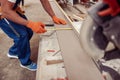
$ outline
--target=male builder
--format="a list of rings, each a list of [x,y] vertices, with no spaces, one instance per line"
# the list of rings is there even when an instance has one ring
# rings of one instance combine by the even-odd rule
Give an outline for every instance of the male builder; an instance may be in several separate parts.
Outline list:
[[[0,0],[2,11],[2,17],[0,21],[0,26],[3,31],[11,38],[14,40],[14,45],[10,48],[8,53],[8,57],[13,58],[18,58],[20,62],[20,66],[29,70],[34,71],[37,69],[37,64],[31,61],[30,56],[31,53],[30,48],[30,44],[29,40],[30,40],[33,34],[33,31],[37,33],[42,33],[46,32],[45,28],[44,27],[45,25],[41,22],[35,22],[27,20],[27,19],[23,12],[20,8],[19,5],[21,1],[24,1],[22,0]],[[46,11],[51,17],[53,21],[57,24],[63,24],[63,25],[67,23],[63,20],[55,16],[55,15],[50,5],[48,0],[40,0],[43,6]]]

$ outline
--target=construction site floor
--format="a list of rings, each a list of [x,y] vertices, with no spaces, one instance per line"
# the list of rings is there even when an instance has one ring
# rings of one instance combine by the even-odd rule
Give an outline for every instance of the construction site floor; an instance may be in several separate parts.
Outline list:
[[[10,39],[0,28],[0,80],[35,80],[36,78],[36,72],[33,72],[20,67],[20,65],[18,59],[11,59],[7,57],[7,54],[10,47],[13,43],[12,39]],[[40,5],[39,0],[32,1],[30,0],[25,0],[25,6],[26,14],[28,18],[29,19],[35,21],[41,21],[45,23],[46,22],[52,21],[50,17],[44,10],[42,7],[42,5]],[[40,48],[39,44],[39,40],[40,40],[39,34],[37,34],[35,33],[32,38],[30,42],[31,42],[31,59],[35,62],[37,63],[38,51],[39,46]]]

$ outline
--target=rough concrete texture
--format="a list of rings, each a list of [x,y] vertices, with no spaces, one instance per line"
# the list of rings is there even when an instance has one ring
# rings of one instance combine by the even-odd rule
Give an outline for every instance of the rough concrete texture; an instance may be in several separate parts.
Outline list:
[[[12,40],[5,35],[1,30],[0,32],[0,80],[35,80],[36,74],[36,72],[32,72],[28,70],[24,69],[20,67],[19,62],[17,59],[11,59],[7,57],[7,53],[9,49],[9,47],[13,44]],[[32,44],[35,43],[33,44],[38,44],[38,38],[35,36],[34,36],[31,41],[32,41]],[[31,52],[37,52],[37,50],[36,45],[32,45],[32,49],[34,50]],[[36,56],[31,56],[34,58],[31,58],[35,61],[36,61],[36,57],[35,59]],[[37,53],[32,53],[32,55],[35,54],[33,55],[37,55]],[[33,49],[35,48],[36,50]]]
[[[11,59],[7,57],[7,53],[10,47],[13,43],[12,39],[8,38],[10,37],[7,37],[6,33],[5,35],[4,32],[2,32],[1,28],[0,30],[0,80],[35,80],[36,74],[36,72],[33,72],[20,67],[18,59]],[[25,4],[26,14],[28,17],[28,19],[35,21],[51,21],[49,20],[50,18],[48,16],[48,14],[44,13],[44,11],[41,7],[39,1],[40,0],[25,0]],[[38,34],[34,34],[33,38],[31,40],[31,51],[32,49],[31,59],[35,62],[37,62],[38,48],[39,36]],[[43,16],[43,15],[47,15],[47,16]]]

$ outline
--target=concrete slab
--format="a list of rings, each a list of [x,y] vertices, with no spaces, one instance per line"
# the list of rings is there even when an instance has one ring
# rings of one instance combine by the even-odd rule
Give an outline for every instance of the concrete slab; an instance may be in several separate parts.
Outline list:
[[[27,70],[20,67],[19,62],[17,59],[10,59],[7,57],[7,53],[10,47],[13,43],[13,41],[8,37],[7,36],[7,35],[3,33],[3,30],[2,32],[0,28],[0,80],[35,80],[36,78],[36,72],[32,72]],[[35,21],[40,21],[49,20],[48,18],[50,17],[48,16],[43,17],[43,15],[46,15],[44,14],[48,15],[47,13],[43,13],[44,10],[43,9],[41,5],[40,4],[39,0],[25,0],[25,8],[26,12],[25,14],[27,15],[28,19]],[[33,61],[37,62],[38,49],[38,45],[39,39],[40,39],[38,34],[34,34],[33,38],[31,40],[31,47],[32,51],[31,58]]]

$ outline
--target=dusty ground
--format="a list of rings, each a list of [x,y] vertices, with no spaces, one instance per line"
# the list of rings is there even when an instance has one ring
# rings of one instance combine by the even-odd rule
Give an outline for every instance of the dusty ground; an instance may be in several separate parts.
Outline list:
[[[17,59],[9,59],[7,56],[8,51],[10,46],[13,44],[12,40],[8,37],[7,36],[7,35],[3,33],[1,29],[0,30],[0,80],[35,80],[36,74],[36,72],[34,72],[24,69],[20,67],[19,62]],[[28,18],[34,21],[49,20],[45,18],[50,18],[46,16],[44,17],[43,18],[44,13],[42,8],[41,10],[41,5],[38,9],[39,3],[40,5],[39,0],[34,0],[36,1],[32,0],[33,1],[29,0],[25,0],[26,12],[26,16],[27,14]],[[31,40],[31,46],[32,52],[31,59],[36,62],[37,62],[37,58],[38,46],[39,38],[40,38],[38,34],[34,34],[33,38]]]
[[[12,40],[5,35],[1,30],[0,32],[0,80],[35,80],[36,74],[36,72],[29,71],[20,67],[19,65],[19,61],[16,59],[11,59],[6,56],[8,55],[6,55],[9,49],[9,48],[12,44]],[[36,51],[37,53],[37,48],[35,48],[39,46],[36,45],[32,45],[32,50],[32,55],[35,54],[33,55],[37,55]],[[31,41],[32,41],[32,44],[35,43],[33,44],[38,44],[38,36],[34,35],[34,36]],[[32,59],[34,59],[35,62],[37,58],[35,57],[37,56],[32,56]]]

